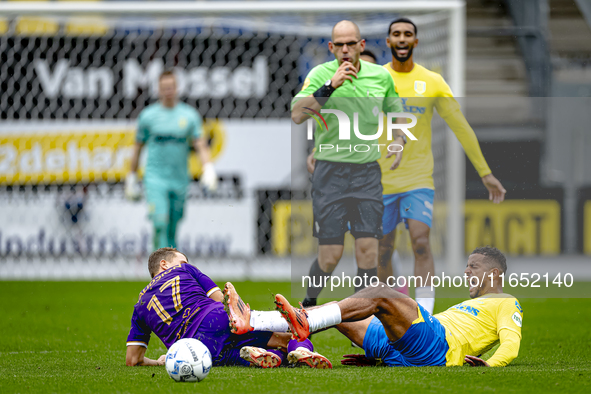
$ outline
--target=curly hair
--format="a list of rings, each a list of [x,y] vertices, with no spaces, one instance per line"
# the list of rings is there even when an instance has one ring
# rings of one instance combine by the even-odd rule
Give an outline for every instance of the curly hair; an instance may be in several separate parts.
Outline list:
[[[493,265],[498,268],[504,273],[507,271],[506,257],[504,255],[499,249],[487,245],[487,246],[483,247],[479,247],[473,250],[470,254],[480,254],[486,257],[485,261],[490,265]]]

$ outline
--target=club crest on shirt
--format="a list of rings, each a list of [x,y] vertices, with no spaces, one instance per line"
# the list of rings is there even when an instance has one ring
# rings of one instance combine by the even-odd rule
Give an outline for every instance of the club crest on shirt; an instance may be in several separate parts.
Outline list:
[[[424,94],[426,90],[426,82],[418,80],[417,79],[414,83],[414,89],[417,94]]]
[[[187,125],[187,119],[185,117],[181,117],[179,120],[179,124],[178,125],[180,129],[184,129]]]

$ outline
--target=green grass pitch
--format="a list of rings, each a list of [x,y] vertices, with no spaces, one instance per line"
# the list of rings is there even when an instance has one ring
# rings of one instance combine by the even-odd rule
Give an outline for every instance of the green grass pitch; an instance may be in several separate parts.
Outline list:
[[[131,282],[0,282],[0,392],[121,393],[173,392],[178,393],[256,393],[285,392],[308,393],[337,392],[355,393],[434,392],[591,392],[591,300],[582,298],[519,299],[524,310],[523,338],[519,357],[507,368],[434,367],[416,368],[391,368],[379,367],[363,368],[340,366],[341,355],[361,350],[351,348],[350,342],[333,329],[313,336],[316,349],[331,360],[336,367],[332,370],[290,369],[262,370],[236,367],[214,368],[202,383],[176,383],[167,376],[164,367],[125,367],[125,339],[129,329],[132,307],[145,283]],[[240,282],[235,284],[242,297],[254,308],[267,310],[272,307],[271,291],[290,295],[290,283],[262,283]],[[167,350],[154,335],[146,356],[156,358]],[[446,298],[438,298],[435,311],[440,311],[462,300]]]

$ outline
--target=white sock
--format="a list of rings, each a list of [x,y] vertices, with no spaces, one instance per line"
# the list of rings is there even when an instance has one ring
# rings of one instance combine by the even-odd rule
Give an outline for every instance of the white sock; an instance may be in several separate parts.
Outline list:
[[[281,315],[280,311],[251,311],[250,324],[254,329],[256,331],[285,332],[287,332],[289,328],[287,322]]]
[[[340,307],[335,303],[329,305],[307,311],[308,315],[308,320],[310,328],[311,333],[319,330],[325,328],[331,327],[338,324],[342,322]]]
[[[415,298],[418,304],[420,305],[431,314],[433,313],[435,297],[435,290],[428,286],[423,287],[417,287],[415,290]]]

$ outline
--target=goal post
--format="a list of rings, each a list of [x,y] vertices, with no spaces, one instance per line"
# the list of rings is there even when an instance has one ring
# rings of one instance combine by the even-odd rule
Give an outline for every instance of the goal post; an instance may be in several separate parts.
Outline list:
[[[463,12],[466,3],[462,0],[403,1],[398,0],[389,2],[375,1],[369,1],[362,4],[354,2],[319,1],[315,2],[301,1],[255,1],[189,2],[151,2],[147,1],[91,2],[60,2],[52,3],[30,1],[27,5],[15,3],[3,3],[0,9],[4,15],[64,15],[80,13],[111,15],[192,15],[203,14],[212,15],[238,13],[243,14],[269,14],[294,12],[311,14],[318,13],[353,12],[423,12],[436,11]]]
[[[409,16],[417,21],[421,43],[415,52],[419,62],[443,75],[457,98],[465,96],[466,10],[464,0],[424,1],[393,1],[233,1],[163,2],[141,1],[95,2],[0,2],[0,50],[7,73],[0,75],[0,120],[5,123],[0,129],[0,142],[9,141],[2,136],[14,130],[44,129],[43,124],[65,122],[68,130],[75,127],[72,122],[89,121],[96,128],[112,128],[107,146],[117,147],[130,141],[129,133],[140,110],[155,99],[155,87],[148,80],[165,67],[174,67],[182,81],[182,99],[197,107],[205,118],[227,120],[229,124],[237,124],[248,118],[258,122],[289,118],[289,97],[298,92],[306,72],[320,62],[328,60],[326,41],[336,18],[358,20],[362,35],[368,38],[368,47],[381,51],[378,59],[385,62],[390,53],[383,50],[387,24],[396,16]],[[435,175],[436,199],[445,202],[445,223],[438,232],[444,243],[442,254],[437,258],[446,262],[446,270],[459,271],[463,264],[464,248],[464,232],[465,159],[461,146],[444,124],[436,137],[442,153],[434,153],[436,166],[443,170]],[[262,226],[260,222],[274,205],[260,202],[254,246],[230,255],[230,259],[248,261],[264,259],[273,248],[262,245],[274,235],[269,222]],[[64,177],[51,174],[23,177],[27,185],[46,184],[57,185],[61,182],[119,183],[124,175],[121,171],[110,169],[102,174],[80,175],[80,170]],[[249,198],[263,198],[289,186],[278,182],[274,191],[261,192],[256,185],[245,191]],[[198,86],[198,78],[206,78],[209,82],[222,81],[225,90],[218,95],[205,87]],[[235,83],[239,78],[266,82],[265,90],[257,90],[255,84],[239,91]],[[41,20],[55,21],[55,26],[35,33],[35,22]],[[0,168],[0,185],[19,185],[14,176],[3,175]],[[66,24],[92,25],[98,19],[103,29],[68,28]],[[98,145],[105,137],[100,136],[93,140],[80,136],[79,144]],[[122,163],[127,151],[120,149],[113,152],[113,163]],[[13,142],[33,151],[34,139]],[[82,164],[86,151],[79,145],[75,155]],[[84,82],[83,89],[66,80],[71,77]],[[124,80],[126,72],[139,74],[134,80]],[[238,51],[236,45],[245,42],[248,49]],[[18,24],[27,19],[33,20],[32,24]],[[100,62],[104,62],[109,70],[102,70]]]

